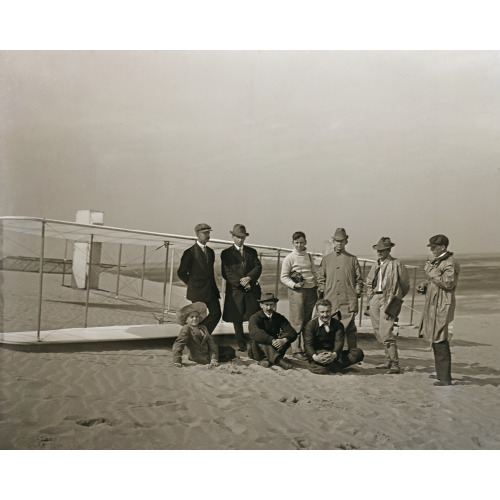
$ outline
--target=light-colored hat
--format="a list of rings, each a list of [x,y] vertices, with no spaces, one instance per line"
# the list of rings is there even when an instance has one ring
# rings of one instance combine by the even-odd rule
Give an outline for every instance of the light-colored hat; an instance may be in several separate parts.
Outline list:
[[[396,244],[392,243],[389,237],[382,237],[376,245],[373,245],[373,249],[378,250],[382,250],[394,247],[395,245]]]
[[[267,302],[274,302],[276,303],[280,300],[276,297],[275,297],[274,293],[263,293],[260,299],[258,299],[259,304],[260,303]]]
[[[176,312],[176,322],[182,326],[186,325],[186,320],[190,313],[194,311],[198,312],[200,316],[200,322],[204,320],[208,315],[207,307],[205,303],[201,302],[196,302],[185,306]]]
[[[339,241],[346,240],[348,239],[348,235],[346,234],[346,230],[343,228],[337,228],[333,236],[333,240],[337,240]]]
[[[249,236],[249,233],[246,232],[246,228],[244,225],[240,224],[235,224],[232,231],[230,231],[230,234],[234,236]]]
[[[212,230],[211,226],[206,223],[200,223],[195,226],[194,230],[196,234],[201,231],[212,231]]]

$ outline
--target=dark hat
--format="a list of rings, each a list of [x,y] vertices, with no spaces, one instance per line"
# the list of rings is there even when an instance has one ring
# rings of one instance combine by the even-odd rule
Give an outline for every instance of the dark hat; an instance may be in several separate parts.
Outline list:
[[[275,303],[279,301],[279,299],[275,297],[274,293],[263,293],[260,299],[258,299],[258,302],[260,303],[267,302],[271,302],[269,301],[275,302]]]
[[[232,231],[230,231],[230,234],[234,236],[249,236],[249,233],[246,232],[246,229],[244,225],[240,224],[235,224]]]
[[[348,239],[348,235],[346,234],[346,230],[343,228],[337,228],[333,236],[333,240],[337,240],[339,241],[346,240]]]
[[[382,250],[394,247],[395,245],[396,244],[392,243],[389,237],[382,237],[377,244],[373,246],[373,249],[378,250]]]
[[[430,247],[433,245],[443,246],[448,247],[449,243],[449,240],[445,235],[439,234],[430,238],[429,243],[427,246]]]
[[[198,312],[200,315],[200,321],[203,321],[208,315],[207,307],[205,303],[201,302],[196,302],[185,306],[177,311],[176,315],[176,319],[177,323],[183,326],[186,324],[186,320],[189,314],[194,311]]]
[[[196,225],[194,229],[195,233],[197,233],[201,231],[212,231],[212,228],[206,223],[200,223]]]

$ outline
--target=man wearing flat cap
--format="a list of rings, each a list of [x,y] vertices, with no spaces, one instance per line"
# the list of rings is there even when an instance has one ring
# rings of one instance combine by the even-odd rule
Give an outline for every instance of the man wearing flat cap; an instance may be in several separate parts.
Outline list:
[[[371,320],[375,335],[378,341],[384,345],[386,362],[376,367],[380,369],[387,369],[389,374],[400,374],[399,360],[396,340],[393,334],[394,323],[400,312],[404,296],[408,293],[410,287],[408,274],[405,266],[397,259],[390,255],[391,250],[395,245],[389,237],[382,237],[377,244],[373,246],[377,253],[378,258],[377,263],[372,266],[367,278],[367,294],[369,301],[369,308]]]
[[[333,236],[333,251],[323,257],[318,274],[319,291],[323,293],[323,297],[331,302],[333,315],[340,312],[340,320],[344,326],[348,350],[357,348],[357,341],[355,321],[355,317],[358,311],[358,299],[361,294],[363,286],[363,280],[359,263],[357,258],[346,251],[345,247],[348,241],[348,236],[344,228],[337,228]]]
[[[194,230],[197,237],[195,244],[184,251],[177,273],[178,277],[187,285],[187,291],[186,298],[192,302],[204,302],[208,308],[209,312],[208,316],[204,319],[201,325],[206,326],[210,334],[211,334],[217,325],[221,317],[221,309],[219,301],[220,295],[215,279],[214,270],[215,255],[213,249],[207,246],[212,229],[207,223],[200,223],[195,226]]]
[[[267,367],[275,365],[287,370],[293,367],[288,361],[284,359],[284,355],[292,343],[297,337],[297,333],[284,316],[276,312],[276,303],[280,300],[272,293],[264,293],[259,301],[261,310],[251,316],[249,322],[249,332],[251,339],[251,343],[248,351],[249,357],[259,362],[260,366]]]
[[[434,354],[437,380],[433,385],[440,386],[446,386],[451,385],[451,355],[449,343],[450,338],[449,325],[454,320],[455,300],[455,292],[460,272],[460,268],[452,253],[448,251],[449,240],[445,235],[439,234],[430,238],[429,245],[432,256],[426,263],[424,269],[427,279],[417,287],[417,291],[425,295],[425,303],[419,331],[419,336],[424,338],[431,343]]]
[[[244,225],[240,224],[235,224],[232,231],[230,231],[234,244],[221,252],[222,275],[226,282],[226,289],[223,314],[223,320],[233,324],[239,351],[246,351],[246,341],[243,329],[243,322],[249,320],[250,316],[259,310],[259,301],[261,294],[261,289],[258,280],[262,272],[262,267],[256,250],[244,245],[247,236],[249,236]]]

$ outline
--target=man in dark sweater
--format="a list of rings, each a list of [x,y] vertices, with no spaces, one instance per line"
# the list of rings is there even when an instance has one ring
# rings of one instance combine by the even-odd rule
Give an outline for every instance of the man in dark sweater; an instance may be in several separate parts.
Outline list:
[[[304,345],[307,356],[309,360],[309,370],[314,373],[319,374],[325,374],[337,372],[363,360],[364,354],[360,348],[356,347],[343,352],[345,332],[343,324],[332,316],[332,303],[327,299],[321,299],[316,304],[317,317],[308,322],[305,328],[304,335]]]
[[[293,368],[291,364],[283,358],[287,350],[291,344],[297,337],[297,333],[284,316],[276,312],[276,303],[280,300],[272,293],[264,293],[259,301],[261,310],[252,315],[249,320],[249,332],[251,339],[251,343],[248,352],[249,357],[259,362],[260,366],[267,367],[273,365],[277,365],[284,369],[288,369]]]

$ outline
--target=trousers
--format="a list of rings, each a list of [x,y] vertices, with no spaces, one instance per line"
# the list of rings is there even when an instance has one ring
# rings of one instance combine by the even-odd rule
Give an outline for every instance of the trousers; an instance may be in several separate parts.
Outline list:
[[[211,335],[213,331],[214,331],[221,317],[221,309],[219,299],[212,297],[209,301],[205,302],[209,312],[208,316],[199,324],[205,326]]]
[[[451,353],[448,340],[432,344],[434,354],[437,379],[441,381],[451,382]]]
[[[374,332],[376,337],[379,342],[388,346],[392,344],[396,344],[396,340],[393,334],[393,330],[395,318],[385,319],[385,311],[386,305],[383,294],[375,294],[370,301],[369,308],[370,316]]]
[[[304,352],[302,332],[307,322],[311,320],[314,309],[317,299],[317,287],[312,288],[288,289],[289,307],[289,320],[291,325],[298,334],[297,338],[291,345],[292,349],[292,353]]]
[[[312,360],[309,362],[308,369],[313,373],[323,375],[331,373],[335,373],[340,371],[354,364],[361,362],[364,358],[364,352],[359,348],[354,348],[348,351],[343,351],[340,357],[327,365],[323,365],[316,362]]]

